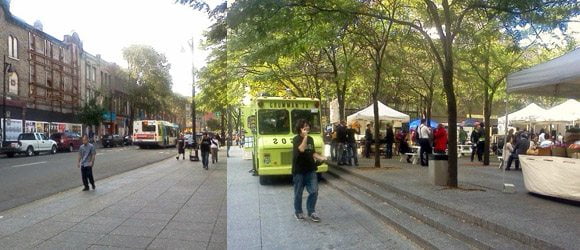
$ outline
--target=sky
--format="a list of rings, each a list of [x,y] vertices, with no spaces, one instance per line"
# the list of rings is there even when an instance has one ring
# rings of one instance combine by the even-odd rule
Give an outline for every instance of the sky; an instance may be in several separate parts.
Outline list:
[[[122,49],[133,44],[143,44],[152,46],[156,51],[165,54],[171,66],[170,72],[173,80],[173,91],[184,96],[191,96],[192,88],[192,54],[188,42],[193,38],[195,43],[194,56],[195,69],[199,69],[205,65],[205,60],[209,52],[202,49],[199,45],[203,38],[203,33],[211,23],[206,13],[194,10],[188,6],[177,4],[173,0],[30,0],[11,0],[11,13],[32,25],[37,19],[42,22],[44,31],[60,40],[66,35],[76,31],[83,42],[84,50],[94,55],[99,54],[105,60],[126,67],[127,63],[122,56]],[[214,6],[224,0],[209,0],[209,5]]]

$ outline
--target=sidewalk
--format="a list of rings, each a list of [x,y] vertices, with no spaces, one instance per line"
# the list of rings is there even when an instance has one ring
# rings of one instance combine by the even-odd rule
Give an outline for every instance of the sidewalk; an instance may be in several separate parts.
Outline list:
[[[415,245],[393,229],[384,224],[374,216],[333,188],[329,187],[326,182],[320,182],[319,187],[319,195],[316,207],[322,221],[318,223],[313,222],[308,219],[301,221],[296,220],[293,215],[293,188],[289,178],[277,178],[267,185],[260,185],[257,176],[253,176],[247,171],[252,168],[251,161],[242,159],[243,151],[238,148],[231,148],[228,169],[228,228],[227,237],[229,249],[257,250],[262,249],[278,250],[283,249],[419,249]],[[303,207],[308,193],[304,191]]]
[[[387,185],[438,206],[456,210],[468,215],[476,217],[484,223],[500,226],[516,232],[520,232],[562,248],[569,249],[577,248],[580,244],[580,226],[580,207],[578,203],[552,199],[531,194],[525,188],[521,171],[506,171],[504,176],[496,161],[492,161],[490,166],[482,166],[480,162],[471,163],[468,157],[459,158],[459,167],[458,171],[459,189],[452,189],[431,184],[428,179],[428,168],[399,161],[399,156],[394,156],[393,159],[381,159],[381,169],[374,168],[374,158],[369,159],[363,158],[359,160],[359,167],[342,166],[347,170]],[[502,193],[504,178],[506,183],[513,183],[516,187],[516,194]]]
[[[179,161],[172,158],[96,182],[96,191],[81,192],[82,186],[41,200],[3,212],[0,216],[0,245],[2,249],[101,249],[105,248],[170,249],[226,249],[226,158],[224,153],[219,164],[211,165],[209,171],[203,170],[199,162]]]

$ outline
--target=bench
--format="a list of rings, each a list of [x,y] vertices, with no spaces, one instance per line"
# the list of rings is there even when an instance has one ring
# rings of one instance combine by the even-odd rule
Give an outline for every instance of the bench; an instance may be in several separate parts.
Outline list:
[[[419,159],[419,154],[417,153],[405,153],[405,156],[411,156],[412,165],[413,164],[417,164]],[[401,155],[401,161],[404,156]]]

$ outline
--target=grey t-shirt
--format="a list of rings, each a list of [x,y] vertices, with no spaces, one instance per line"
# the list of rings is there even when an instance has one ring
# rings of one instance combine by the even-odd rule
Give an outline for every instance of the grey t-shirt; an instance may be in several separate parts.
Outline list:
[[[92,161],[96,154],[96,150],[94,146],[90,143],[86,144],[88,145],[82,144],[79,149],[79,152],[81,159],[80,161],[81,167],[91,167],[92,165]]]

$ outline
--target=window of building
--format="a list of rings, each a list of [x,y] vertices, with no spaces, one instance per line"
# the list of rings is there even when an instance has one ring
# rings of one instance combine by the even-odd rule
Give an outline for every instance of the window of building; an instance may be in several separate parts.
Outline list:
[[[18,59],[18,42],[17,38],[11,35],[10,35],[8,39],[8,56],[12,58]]]
[[[96,81],[96,67],[92,67],[92,71],[91,78],[92,81]]]
[[[88,64],[86,64],[85,71],[85,76],[86,80],[89,80],[90,78],[90,65]]]
[[[18,77],[17,73],[14,72],[9,75],[9,93],[11,94],[18,95]]]

